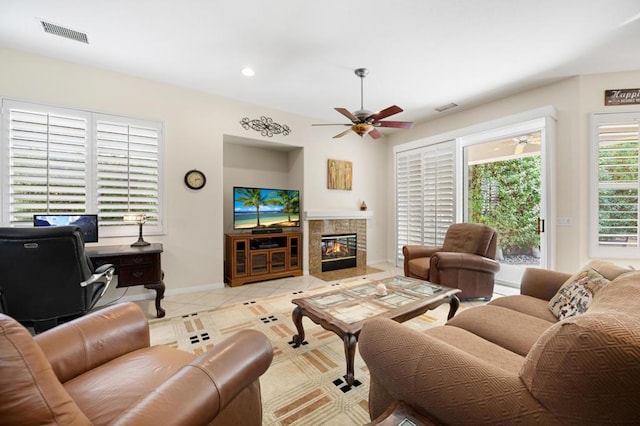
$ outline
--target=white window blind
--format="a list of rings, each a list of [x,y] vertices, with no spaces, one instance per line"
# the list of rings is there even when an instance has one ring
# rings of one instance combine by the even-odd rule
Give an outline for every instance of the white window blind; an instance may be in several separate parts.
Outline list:
[[[8,174],[7,207],[5,214],[5,222],[11,225],[32,223],[34,213],[84,212],[87,208],[86,184],[87,160],[88,115],[84,114],[59,113],[50,109],[25,107],[19,103],[11,103],[4,111],[8,150],[6,157]]]
[[[161,173],[162,167],[162,123],[3,99],[2,106],[1,164],[2,222],[4,226],[31,224],[35,213],[95,213],[99,214],[100,236],[136,235],[137,225],[123,220],[125,214],[143,214],[147,216],[146,233],[162,233]]]
[[[135,124],[125,118],[98,116],[95,121],[97,148],[96,184],[97,188],[97,209],[101,222],[107,227],[122,224],[124,214],[130,213],[145,214],[147,218],[147,226],[157,226],[159,219],[159,150],[160,128],[141,124]]]
[[[638,193],[640,181],[638,176],[640,158],[639,153],[640,113],[618,113],[616,114],[593,114],[592,119],[592,147],[591,234],[591,255],[599,257],[618,257],[622,258],[635,257],[640,254],[639,243],[639,206]]]
[[[455,218],[455,141],[450,141],[396,153],[396,204],[397,256],[396,261],[399,266],[403,260],[402,249],[403,245],[441,245],[449,225],[453,223]]]

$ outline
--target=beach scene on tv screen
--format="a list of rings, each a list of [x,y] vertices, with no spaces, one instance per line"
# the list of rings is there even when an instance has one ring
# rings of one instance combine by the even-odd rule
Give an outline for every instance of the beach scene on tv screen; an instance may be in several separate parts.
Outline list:
[[[297,227],[300,223],[299,200],[299,191],[295,190],[282,190],[258,188],[248,188],[234,187],[234,229],[246,229],[262,227]]]

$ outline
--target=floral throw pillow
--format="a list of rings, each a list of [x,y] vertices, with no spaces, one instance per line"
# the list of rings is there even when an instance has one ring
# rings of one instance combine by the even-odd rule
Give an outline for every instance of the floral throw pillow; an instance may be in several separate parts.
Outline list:
[[[548,306],[552,313],[560,320],[584,313],[590,305],[596,293],[610,283],[610,282],[594,269],[589,269],[580,272],[572,277],[563,285],[549,302]]]

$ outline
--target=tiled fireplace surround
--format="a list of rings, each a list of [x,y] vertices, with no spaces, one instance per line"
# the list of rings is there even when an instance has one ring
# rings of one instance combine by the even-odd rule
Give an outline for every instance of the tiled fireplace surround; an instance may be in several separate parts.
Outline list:
[[[366,219],[325,219],[321,220],[309,220],[308,226],[309,232],[309,273],[312,275],[318,275],[322,273],[321,245],[321,235],[355,233],[357,236],[357,260],[356,267],[366,267],[367,262],[366,253],[367,252]]]

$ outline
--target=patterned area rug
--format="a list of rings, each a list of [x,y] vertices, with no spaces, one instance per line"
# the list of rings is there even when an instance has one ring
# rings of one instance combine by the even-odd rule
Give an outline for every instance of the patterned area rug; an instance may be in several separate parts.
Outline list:
[[[357,352],[355,361],[355,371],[356,381],[352,387],[345,383],[346,362],[342,340],[335,334],[325,330],[305,317],[303,321],[307,342],[298,348],[293,347],[292,336],[297,333],[290,316],[295,306],[290,301],[294,299],[333,290],[337,287],[363,284],[362,278],[308,290],[293,292],[247,302],[225,306],[180,317],[150,321],[152,345],[163,344],[197,354],[203,352],[240,330],[249,328],[261,331],[270,339],[274,349],[274,360],[267,372],[261,378],[261,385],[263,401],[263,425],[363,425],[370,421],[367,408],[369,376],[366,366]],[[450,306],[446,304],[404,323],[408,327],[421,330],[444,323]],[[464,302],[459,309],[466,308]]]

